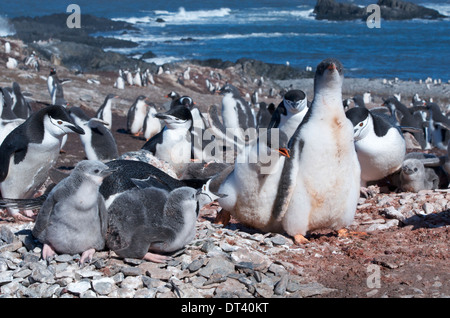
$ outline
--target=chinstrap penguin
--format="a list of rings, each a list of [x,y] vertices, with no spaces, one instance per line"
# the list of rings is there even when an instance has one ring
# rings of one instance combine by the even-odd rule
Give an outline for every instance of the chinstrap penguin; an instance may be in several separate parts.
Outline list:
[[[104,249],[107,226],[107,212],[103,198],[99,193],[99,188],[104,178],[113,172],[105,164],[95,161],[86,160],[78,163],[70,175],[55,186],[49,194],[38,215],[32,233],[44,245],[42,251],[42,258],[46,260],[51,259],[56,253],[67,254],[76,254],[81,253],[80,264],[91,260],[95,251]]]
[[[402,165],[406,151],[406,144],[402,133],[399,127],[380,114],[374,113],[364,107],[355,107],[348,110],[346,113],[347,118],[352,122],[354,131],[354,139],[356,151],[361,168],[361,186],[366,187],[368,182],[380,180],[399,170]]]
[[[186,164],[187,164],[191,161],[192,153],[192,142],[191,130],[193,126],[193,122],[191,112],[185,106],[178,106],[164,113],[159,113],[155,114],[155,117],[163,120],[166,126],[157,134],[144,144],[145,145],[141,148],[149,151],[158,158],[166,161],[171,164],[179,176],[181,174]]]
[[[47,106],[31,115],[25,122],[13,130],[5,139],[0,147],[0,189],[3,198],[23,199],[32,197],[47,179],[49,170],[54,164],[58,158],[62,140],[64,136],[68,133],[74,132],[80,134],[84,134],[83,129],[76,125],[66,110],[61,106]],[[25,218],[17,212],[10,209],[9,213],[18,219]]]
[[[86,156],[88,160],[110,161],[119,157],[118,148],[113,135],[107,127],[107,123],[98,118],[91,118],[85,114],[81,108],[77,107],[71,107],[69,110],[70,115],[78,126],[82,127],[86,134],[80,135],[80,136],[85,152]]]

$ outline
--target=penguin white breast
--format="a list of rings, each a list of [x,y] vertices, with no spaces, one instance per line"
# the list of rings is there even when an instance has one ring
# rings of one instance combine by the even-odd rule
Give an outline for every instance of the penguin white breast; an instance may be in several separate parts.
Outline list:
[[[380,180],[401,168],[406,151],[406,147],[404,139],[403,139],[395,128],[390,128],[385,136],[379,137],[372,131],[364,138],[355,142],[355,145],[358,157],[361,167],[361,178],[363,182]]]
[[[2,193],[4,197],[13,198],[30,198],[47,179],[49,170],[55,163],[59,155],[60,146],[60,142],[61,141],[45,132],[45,137],[41,144],[29,143],[26,155],[22,161],[16,165],[14,162],[14,156],[11,157],[8,175],[6,179],[1,184]]]
[[[233,98],[231,94],[226,94],[223,99],[222,102],[222,113],[223,123],[226,128],[240,128],[239,123],[237,111],[237,103],[235,99]]]
[[[290,236],[300,234],[305,235],[307,231],[320,228],[327,228],[338,229],[351,223],[355,214],[357,201],[359,196],[360,182],[360,167],[353,143],[353,128],[350,122],[344,116],[328,114],[322,118],[311,118],[303,127],[299,136],[304,142],[300,156],[290,157],[293,161],[292,173],[296,178],[296,183],[289,206],[283,220],[283,227]]]

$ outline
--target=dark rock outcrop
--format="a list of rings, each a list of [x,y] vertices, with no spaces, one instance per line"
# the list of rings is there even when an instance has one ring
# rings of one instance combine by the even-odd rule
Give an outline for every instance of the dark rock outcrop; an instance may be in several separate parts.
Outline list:
[[[380,14],[382,19],[387,20],[405,20],[418,18],[419,19],[437,19],[447,17],[434,10],[413,3],[397,0],[380,0],[376,3],[380,6]],[[348,3],[339,3],[334,0],[318,0],[313,12],[317,20],[331,20],[336,21],[361,19],[362,20],[366,20],[370,13],[366,13],[366,8],[362,8],[356,5]]]
[[[30,43],[36,41],[44,41],[50,39],[58,39],[62,41],[80,43],[102,48],[111,47],[120,48],[127,47],[135,47],[139,44],[130,41],[111,38],[97,37],[92,37],[91,34],[100,32],[126,30],[136,30],[133,26],[127,22],[115,21],[87,14],[83,14],[81,18],[81,28],[70,28],[66,25],[68,14],[52,14],[52,15],[37,17],[17,17],[10,20],[16,32],[15,36],[26,43]]]

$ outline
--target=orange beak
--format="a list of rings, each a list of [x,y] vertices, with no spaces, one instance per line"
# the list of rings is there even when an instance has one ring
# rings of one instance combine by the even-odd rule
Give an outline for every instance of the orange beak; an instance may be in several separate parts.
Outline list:
[[[328,67],[327,69],[332,71],[336,69],[336,67],[334,63],[331,63]]]
[[[288,158],[290,158],[289,150],[286,148],[279,148],[278,151],[280,154]]]

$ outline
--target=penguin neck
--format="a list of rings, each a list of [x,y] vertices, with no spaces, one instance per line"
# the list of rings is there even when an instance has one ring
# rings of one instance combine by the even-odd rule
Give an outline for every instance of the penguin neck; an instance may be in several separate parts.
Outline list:
[[[333,85],[329,87],[318,87],[315,91],[314,101],[312,107],[316,111],[328,113],[335,113],[339,110],[335,107],[339,104],[342,115],[345,117],[345,113],[342,106],[342,91],[340,86]]]

